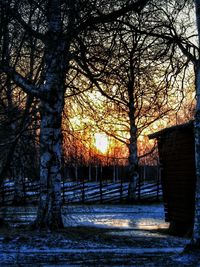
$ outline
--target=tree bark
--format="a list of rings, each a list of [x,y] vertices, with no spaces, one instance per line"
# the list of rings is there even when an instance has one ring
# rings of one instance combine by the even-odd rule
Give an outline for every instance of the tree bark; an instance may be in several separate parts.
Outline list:
[[[195,154],[196,174],[196,185],[195,204],[195,211],[194,224],[192,240],[191,242],[193,246],[196,246],[200,248],[200,68],[199,63],[198,61],[196,68],[196,91],[197,101],[195,115],[194,129],[195,143]]]
[[[61,193],[62,159],[62,133],[61,129],[62,119],[62,113],[64,105],[64,88],[65,66],[66,62],[65,57],[65,46],[57,40],[59,44],[48,47],[49,52],[46,57],[46,64],[47,68],[46,77],[46,83],[48,92],[48,96],[46,100],[41,100],[40,113],[41,117],[40,134],[40,180],[41,186],[39,207],[35,224],[37,228],[42,228],[57,229],[63,227],[61,212]]]
[[[136,188],[139,176],[138,169],[138,164],[137,145],[137,128],[135,124],[135,116],[134,103],[130,103],[129,112],[130,128],[130,132],[129,151],[129,180],[130,178],[129,187],[129,201],[132,202],[135,200],[136,196]]]
[[[61,151],[61,144],[62,140],[61,125],[62,116],[63,100],[60,99],[54,102],[55,108],[54,113],[51,109],[50,104],[43,102],[41,108],[41,118],[40,141],[40,182],[40,198],[37,216],[35,223],[36,228],[42,229],[41,228],[57,229],[63,227],[61,212],[61,172],[62,166],[61,162],[62,158]]]
[[[134,80],[133,73],[132,78],[132,79],[129,83],[128,87],[129,105],[129,111],[130,131],[129,150],[129,181],[130,179],[129,186],[129,201],[132,202],[135,200],[136,196],[136,188],[139,176],[138,169],[138,164],[137,145],[137,127],[135,121],[135,111],[134,92]],[[131,65],[131,71],[133,68],[132,63]]]
[[[198,60],[195,67],[196,75],[196,96],[197,104],[196,102],[195,121],[194,125],[195,131],[195,152],[196,172],[196,185],[195,206],[195,214],[194,223],[193,234],[191,242],[192,245],[200,248],[200,61],[198,58]],[[196,8],[196,15],[197,27],[198,33],[199,43],[200,45],[200,0],[196,0],[195,2]]]
[[[37,216],[36,220],[34,224],[36,228],[41,228],[58,229],[63,227],[63,224],[61,212],[61,205],[62,201],[61,196],[62,158],[62,133],[61,129],[62,119],[62,113],[64,105],[65,80],[65,76],[67,72],[69,43],[63,36],[61,12],[61,1],[55,0],[50,0],[48,7],[48,23],[49,29],[47,39],[45,46],[45,57],[44,78],[43,86],[41,90],[42,94],[40,110],[41,119],[40,132],[40,188],[40,198]]]

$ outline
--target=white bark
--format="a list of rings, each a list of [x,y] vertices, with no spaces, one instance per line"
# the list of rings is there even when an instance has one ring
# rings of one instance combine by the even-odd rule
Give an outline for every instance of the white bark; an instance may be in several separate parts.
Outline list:
[[[62,166],[61,161],[62,157],[61,152],[61,117],[63,105],[61,100],[55,103],[55,112],[49,112],[50,107],[48,103],[42,103],[41,112],[41,118],[40,141],[41,148],[40,165],[40,199],[38,211],[37,218],[35,223],[38,228],[47,228],[54,229],[59,228],[63,226],[61,214],[61,168]]]
[[[129,111],[130,131],[129,150],[129,175],[130,179],[129,188],[129,201],[134,201],[136,197],[136,188],[138,181],[139,177],[138,168],[138,164],[137,145],[137,128],[135,122],[135,109],[134,105],[133,88],[134,85],[132,84],[129,89],[128,91],[129,93]]]
[[[195,206],[195,210],[194,227],[193,231],[192,244],[195,245],[200,246],[200,61],[198,58],[198,61],[195,66],[196,70],[196,98],[197,102],[196,106],[195,123],[195,151],[196,171],[196,185]],[[199,41],[199,45],[200,43],[200,0],[196,0],[195,2],[196,8],[196,17],[198,33]]]
[[[194,227],[193,232],[192,243],[196,245],[200,245],[200,69],[199,62],[196,69],[196,88],[197,100],[195,118],[194,128],[195,132],[195,153],[196,173],[196,185],[195,204],[195,210]]]
[[[68,46],[67,40],[64,40],[62,31],[61,10],[61,1],[55,0],[50,0],[48,8],[49,8],[48,13],[49,30],[46,45],[44,76],[44,83],[42,88],[41,86],[42,93],[44,100],[41,100],[40,115],[41,113],[40,142],[41,147],[40,164],[40,177],[41,185],[40,200],[37,217],[34,225],[38,228],[44,228],[57,229],[63,227],[61,212],[61,178],[62,156],[61,149],[62,135],[61,131],[62,113],[64,105],[64,94],[65,90],[64,87],[66,70],[68,62],[67,58]]]

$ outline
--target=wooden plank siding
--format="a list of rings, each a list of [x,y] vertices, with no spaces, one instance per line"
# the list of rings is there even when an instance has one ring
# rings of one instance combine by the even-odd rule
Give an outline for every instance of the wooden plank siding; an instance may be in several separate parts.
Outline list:
[[[149,136],[152,138],[156,138],[158,142],[158,148],[160,163],[162,167],[161,175],[161,179],[163,191],[163,198],[165,209],[165,216],[166,221],[170,222],[170,228],[173,233],[182,235],[187,233],[192,227],[194,218],[195,192],[196,177],[195,174],[195,153],[194,142],[193,121],[182,125],[168,128]]]

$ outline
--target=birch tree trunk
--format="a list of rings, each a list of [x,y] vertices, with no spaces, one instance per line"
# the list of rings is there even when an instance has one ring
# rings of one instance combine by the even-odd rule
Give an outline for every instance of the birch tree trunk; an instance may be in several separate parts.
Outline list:
[[[198,62],[197,70],[196,83],[197,97],[197,101],[195,117],[194,129],[195,131],[195,152],[196,172],[196,185],[195,204],[195,210],[194,227],[193,231],[192,244],[196,246],[200,246],[200,69],[199,64]]]
[[[135,200],[136,196],[136,188],[139,176],[138,171],[138,165],[137,146],[137,128],[135,124],[134,109],[134,105],[135,104],[131,103],[129,109],[130,130],[129,152],[129,175],[130,179],[129,188],[129,201],[131,202]]]
[[[200,247],[200,61],[198,58],[198,61],[195,66],[196,70],[196,100],[197,100],[195,116],[195,122],[194,126],[195,130],[195,151],[196,171],[196,185],[195,206],[195,213],[194,224],[192,240],[192,245],[194,245],[198,247]],[[195,0],[196,10],[196,17],[198,33],[199,43],[200,45],[200,0]]]
[[[63,100],[58,98],[54,103],[54,112],[50,109],[53,109],[49,103],[43,102],[41,108],[41,118],[40,141],[40,199],[37,216],[35,223],[36,228],[42,228],[57,229],[63,227],[61,212],[61,161],[62,157],[61,152],[61,139],[62,141],[61,127]]]
[[[63,227],[61,212],[61,195],[62,161],[62,133],[61,129],[62,119],[62,113],[64,105],[64,91],[65,63],[64,65],[65,57],[65,46],[57,39],[56,45],[51,45],[47,47],[46,64],[47,71],[46,72],[46,81],[48,93],[48,96],[46,100],[41,100],[40,113],[41,118],[40,133],[40,199],[36,221],[35,222],[36,228],[42,228],[57,229]]]
[[[43,88],[41,89],[44,99],[41,96],[41,101],[40,112],[41,116],[40,135],[40,188],[40,199],[37,216],[35,223],[35,228],[42,228],[57,229],[63,227],[61,212],[61,187],[62,165],[62,134],[61,129],[62,117],[62,113],[64,105],[64,94],[65,90],[64,86],[65,82],[65,75],[67,71],[67,66],[68,62],[67,57],[67,53],[69,48],[67,40],[63,38],[61,12],[61,1],[55,0],[49,1],[48,12],[49,28],[45,50],[46,52],[45,56],[44,81]]]
[[[137,145],[137,129],[135,121],[135,112],[134,93],[134,80],[133,80],[131,81],[130,81],[128,86],[129,104],[129,111],[128,116],[129,114],[130,127],[130,131],[129,150],[129,175],[130,179],[129,188],[129,201],[131,202],[135,200],[136,196],[136,188],[139,176],[138,169],[138,164]],[[134,79],[133,75],[132,74],[132,79]]]

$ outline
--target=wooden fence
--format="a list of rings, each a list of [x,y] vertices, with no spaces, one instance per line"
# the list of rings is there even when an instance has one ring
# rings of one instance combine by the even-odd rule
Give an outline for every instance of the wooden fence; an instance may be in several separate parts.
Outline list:
[[[114,182],[116,183],[108,182],[83,182],[85,181],[77,183],[73,182],[62,182],[62,198],[63,204],[92,204],[115,203],[127,203],[128,199],[128,187],[129,187],[127,182]],[[136,201],[158,201],[162,199],[162,192],[160,183],[156,182],[157,183],[149,183],[141,184],[139,183],[136,189]],[[23,187],[23,197],[22,204],[35,204],[38,202],[39,194],[39,183],[26,181]],[[14,195],[14,181],[6,181],[0,189],[0,206],[15,204],[13,203]]]

